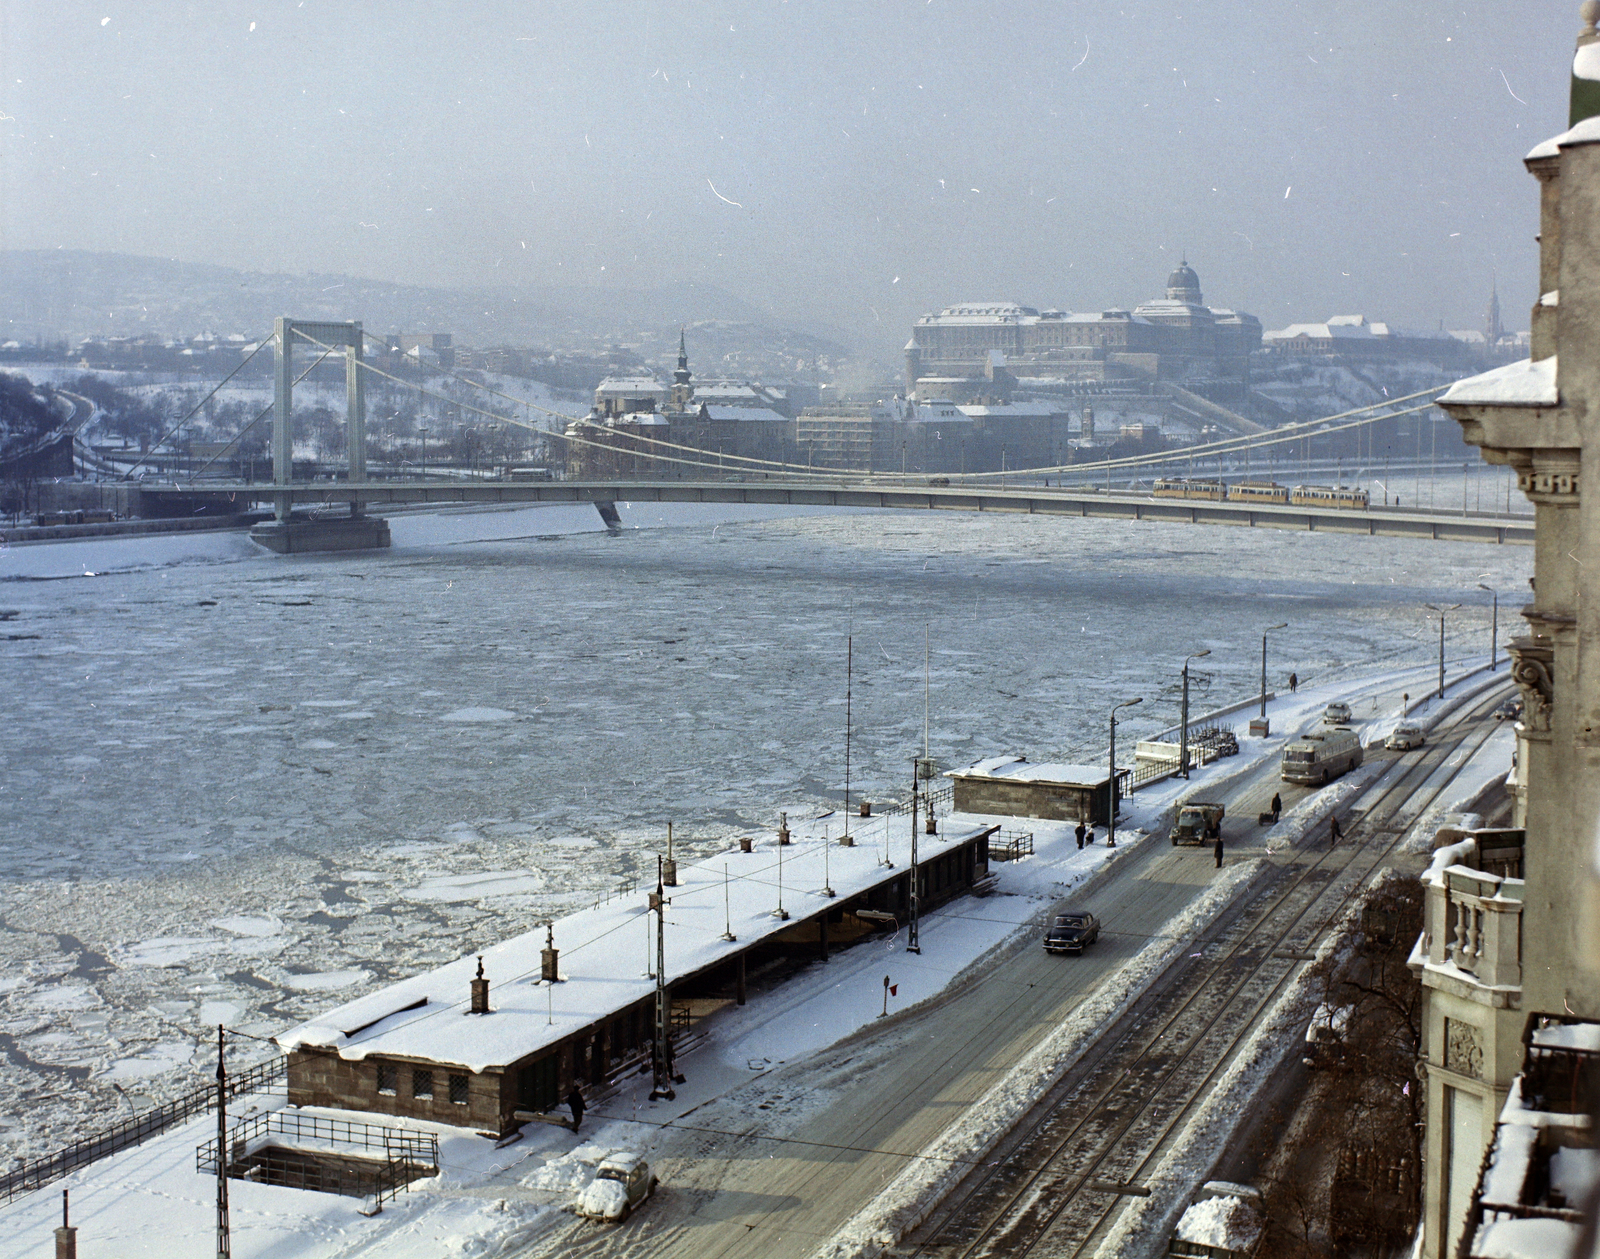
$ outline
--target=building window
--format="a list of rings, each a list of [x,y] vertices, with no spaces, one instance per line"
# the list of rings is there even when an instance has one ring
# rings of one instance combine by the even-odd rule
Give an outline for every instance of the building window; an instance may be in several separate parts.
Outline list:
[[[467,1105],[469,1100],[468,1075],[451,1073],[448,1080],[449,1102],[455,1105]]]
[[[431,1099],[433,1095],[433,1071],[424,1069],[417,1069],[412,1071],[412,1097],[422,1099]]]
[[[393,1095],[397,1094],[398,1078],[398,1068],[392,1064],[381,1063],[377,1065],[377,1090],[380,1095]]]

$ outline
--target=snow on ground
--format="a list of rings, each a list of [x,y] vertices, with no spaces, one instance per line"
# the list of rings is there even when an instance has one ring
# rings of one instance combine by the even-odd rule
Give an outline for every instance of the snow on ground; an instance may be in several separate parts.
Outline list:
[[[1448,792],[1418,817],[1403,849],[1407,852],[1424,852],[1431,848],[1436,831],[1454,814],[1462,814],[1474,808],[1488,790],[1505,781],[1512,768],[1512,759],[1516,749],[1516,731],[1514,723],[1505,723],[1474,751],[1464,746],[1454,752],[1439,769],[1441,774],[1460,766]]]
[[[1263,1230],[1258,1211],[1236,1196],[1220,1196],[1197,1203],[1187,1209],[1181,1218],[1176,1234],[1182,1240],[1209,1246],[1244,1250],[1254,1245]]]

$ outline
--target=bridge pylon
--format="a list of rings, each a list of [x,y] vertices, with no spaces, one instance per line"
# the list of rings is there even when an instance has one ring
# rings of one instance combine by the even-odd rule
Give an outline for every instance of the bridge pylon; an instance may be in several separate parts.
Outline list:
[[[347,477],[352,484],[366,480],[364,383],[362,370],[363,333],[360,321],[342,322],[310,321],[279,317],[275,321],[276,347],[272,433],[273,476],[275,486],[288,487],[293,484],[292,449],[292,396],[295,377],[293,364],[295,343],[300,339],[311,349],[342,348],[345,353],[347,404]],[[279,521],[288,521],[292,500],[289,494],[274,495],[275,515]],[[359,496],[351,495],[351,515],[359,515]]]

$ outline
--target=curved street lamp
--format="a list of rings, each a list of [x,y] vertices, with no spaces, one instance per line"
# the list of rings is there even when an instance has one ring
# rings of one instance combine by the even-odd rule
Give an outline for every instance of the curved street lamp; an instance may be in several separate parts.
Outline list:
[[[1110,743],[1109,748],[1110,770],[1108,797],[1108,831],[1107,848],[1115,848],[1115,822],[1118,810],[1117,769],[1115,762],[1115,750],[1116,712],[1123,708],[1134,706],[1143,702],[1143,696],[1114,705],[1110,713]]]
[[[1189,662],[1195,659],[1206,657],[1211,653],[1209,648],[1185,657],[1182,673],[1182,704],[1180,750],[1180,774],[1187,781],[1190,776],[1190,768],[1188,734],[1189,718]]]
[[[1266,627],[1262,635],[1260,709],[1261,737],[1267,737],[1270,732],[1270,727],[1267,721],[1266,705],[1267,701],[1267,637],[1270,632],[1289,627],[1287,622]]]
[[[1446,683],[1445,674],[1445,625],[1447,612],[1459,609],[1462,605],[1458,603],[1442,607],[1437,605],[1425,604],[1426,608],[1439,613],[1440,617],[1438,698],[1442,700],[1445,694]]]

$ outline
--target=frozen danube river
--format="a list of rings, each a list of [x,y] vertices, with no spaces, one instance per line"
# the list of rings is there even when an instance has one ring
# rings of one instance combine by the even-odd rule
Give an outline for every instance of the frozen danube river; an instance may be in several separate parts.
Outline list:
[[[1488,655],[1489,607],[1479,581],[1503,591],[1502,636],[1524,598],[1532,549],[1187,526],[948,514],[778,514],[690,508],[623,510],[629,531],[606,537],[589,507],[396,517],[392,552],[305,558],[270,556],[236,533],[0,550],[0,664],[4,679],[0,752],[0,1157],[39,1152],[203,1078],[207,1024],[264,1035],[364,988],[463,954],[648,873],[670,818],[682,843],[707,848],[746,828],[775,825],[779,809],[820,811],[837,803],[844,776],[845,636],[855,639],[853,794],[897,798],[922,739],[924,626],[932,634],[932,753],[948,766],[1003,752],[1079,761],[1103,758],[1109,705],[1142,694],[1120,731],[1128,741],[1177,719],[1177,675],[1185,654],[1211,648],[1192,700],[1197,710],[1250,693],[1259,674],[1260,628],[1275,622],[1269,677],[1325,678],[1435,656],[1439,623],[1421,605],[1466,603],[1449,621],[1450,656]]]

